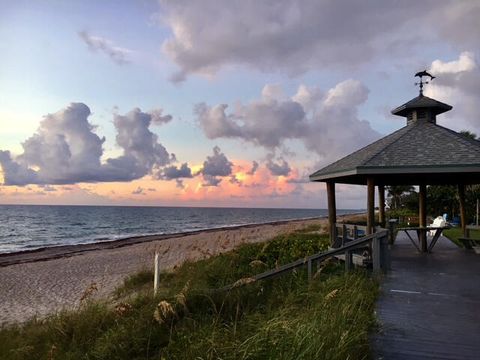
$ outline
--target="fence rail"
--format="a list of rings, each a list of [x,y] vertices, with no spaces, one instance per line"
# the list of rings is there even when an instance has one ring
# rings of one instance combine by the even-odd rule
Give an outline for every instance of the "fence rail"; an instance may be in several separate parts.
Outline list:
[[[341,246],[322,253],[318,253],[275,268],[253,276],[249,279],[251,282],[275,277],[306,265],[309,281],[312,277],[312,264],[316,262],[318,264],[330,258],[344,254],[345,256],[345,268],[348,272],[353,266],[352,256],[355,249],[368,245],[371,250],[372,264],[374,273],[387,272],[390,267],[390,259],[388,247],[388,237],[389,231],[386,229],[379,229],[377,232],[346,242]],[[342,226],[356,228],[363,228],[361,226],[342,224]],[[231,289],[237,286],[235,283],[224,288],[225,289]]]

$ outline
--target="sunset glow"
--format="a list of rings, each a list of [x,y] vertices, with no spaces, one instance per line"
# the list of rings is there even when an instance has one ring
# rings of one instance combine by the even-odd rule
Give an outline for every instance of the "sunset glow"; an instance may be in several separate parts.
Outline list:
[[[438,77],[426,90],[426,94],[453,105],[455,111],[439,120],[452,129],[480,132],[477,116],[478,88],[470,85],[480,78],[478,55],[480,33],[475,16],[479,10],[475,1],[455,5],[446,1],[404,4],[389,1],[346,9],[343,2],[309,2],[272,7],[263,4],[250,7],[242,2],[220,5],[215,1],[177,3],[169,1],[113,2],[3,1],[0,17],[0,48],[2,52],[0,76],[0,204],[86,204],[109,205],[285,207],[326,208],[325,190],[322,185],[309,183],[308,174],[403,126],[403,121],[393,118],[388,111],[416,95],[413,73],[427,68]],[[364,207],[365,188],[347,187],[338,189],[338,207]],[[343,16],[354,10],[356,20],[345,22]],[[379,15],[374,23],[366,20],[373,11]],[[413,21],[418,37],[410,41]],[[248,37],[239,29],[248,29]]]

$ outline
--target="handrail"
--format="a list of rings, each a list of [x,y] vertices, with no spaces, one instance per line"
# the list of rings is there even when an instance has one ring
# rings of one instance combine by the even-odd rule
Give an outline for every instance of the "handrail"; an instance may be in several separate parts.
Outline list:
[[[380,231],[349,242],[340,247],[325,252],[319,253],[302,258],[290,263],[282,265],[277,268],[268,270],[264,272],[242,280],[221,289],[228,290],[247,283],[274,277],[302,266],[308,265],[308,277],[311,278],[311,265],[313,261],[321,262],[340,254],[345,253],[345,262],[347,271],[351,266],[351,260],[352,250],[365,244],[372,243],[373,270],[378,273],[380,270],[387,271],[389,267],[389,260],[386,248],[388,242],[381,239],[387,240],[389,231],[386,229],[381,229]]]
[[[361,238],[350,242],[343,246],[339,248],[330,250],[326,252],[320,253],[315,254],[295,261],[291,263],[280,266],[275,269],[269,270],[260,274],[258,274],[252,277],[256,280],[264,279],[278,275],[282,273],[304,265],[310,261],[323,261],[329,258],[346,252],[347,251],[370,242],[375,238],[380,237],[387,236],[389,230],[385,230]]]

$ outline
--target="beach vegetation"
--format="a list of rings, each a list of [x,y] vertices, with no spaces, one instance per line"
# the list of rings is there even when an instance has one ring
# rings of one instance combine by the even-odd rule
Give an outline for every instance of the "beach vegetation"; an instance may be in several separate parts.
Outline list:
[[[360,271],[345,273],[341,264],[331,261],[318,268],[312,281],[307,281],[306,270],[298,270],[266,281],[253,281],[252,275],[326,249],[329,241],[325,235],[297,232],[292,234],[279,236],[265,243],[243,245],[230,252],[196,262],[187,262],[171,271],[161,273],[159,291],[154,296],[152,286],[153,273],[147,271],[128,277],[111,298],[99,300],[87,295],[77,309],[57,313],[44,319],[32,319],[26,323],[4,326],[0,331],[0,353],[3,359],[317,359],[364,359],[369,357],[368,335],[375,324],[373,310],[379,284],[366,272]],[[239,285],[228,291],[221,288],[232,283]]]

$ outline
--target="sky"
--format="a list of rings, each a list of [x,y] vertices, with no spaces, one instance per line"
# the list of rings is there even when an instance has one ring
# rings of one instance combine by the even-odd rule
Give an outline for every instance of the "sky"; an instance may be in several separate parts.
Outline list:
[[[273,1],[231,0],[46,1],[0,0],[0,204],[43,204],[326,208],[325,184],[308,182],[308,175],[334,161],[406,125],[403,118],[391,115],[391,110],[418,95],[413,74],[426,69],[437,77],[427,86],[424,94],[454,106],[452,111],[440,116],[437,123],[458,131],[467,130],[480,134],[480,126],[476,105],[480,103],[480,1],[444,0],[407,1],[277,0]],[[365,208],[366,190],[361,186],[337,185],[338,208]]]

